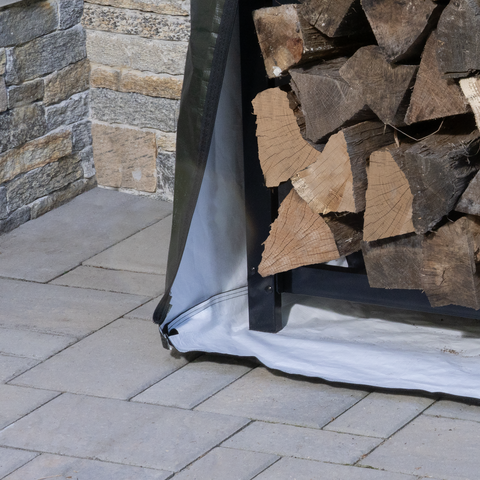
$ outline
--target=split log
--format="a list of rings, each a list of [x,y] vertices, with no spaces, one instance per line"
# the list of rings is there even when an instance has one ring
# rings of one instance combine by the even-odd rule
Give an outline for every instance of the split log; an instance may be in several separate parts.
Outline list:
[[[404,125],[404,119],[409,104],[410,94],[410,89],[413,85],[418,67],[414,65],[393,65],[389,64],[381,48],[377,46],[368,46],[360,49],[350,58],[340,70],[340,74],[358,93],[363,100],[385,124],[397,125]]]
[[[459,83],[462,91],[469,104],[470,105],[475,116],[476,123],[478,128],[480,128],[480,77],[469,77],[471,78],[461,79]]]
[[[425,47],[418,72],[409,107],[405,119],[407,125],[418,122],[467,113],[469,110],[468,105],[459,87],[453,80],[443,78],[437,59],[437,52],[439,43],[436,31],[434,31],[429,38]],[[479,103],[479,113],[480,111],[480,101]]]
[[[400,167],[408,180],[413,196],[413,225],[417,234],[423,234],[431,230],[447,215],[453,210],[459,198],[465,190],[468,184],[480,167],[480,132],[476,130],[469,134],[462,134],[454,132],[434,135],[422,141],[415,144],[406,151],[404,156],[397,159]]]
[[[341,256],[339,252],[332,232],[320,215],[314,213],[293,189],[282,203],[279,209],[277,218],[272,225],[269,237],[264,244],[264,250],[258,272],[264,277],[305,265],[321,263],[336,259]]]
[[[360,0],[302,0],[302,4],[299,9],[301,15],[320,31],[329,37],[335,37],[351,35],[370,30],[364,13],[360,5]]]
[[[362,5],[379,46],[383,49],[389,62],[404,62],[420,56],[428,36],[436,25],[444,6],[429,0],[362,0]]]
[[[292,179],[292,183],[297,192],[309,205],[314,212],[325,214],[331,212],[360,212],[365,210],[365,194],[367,187],[367,175],[366,168],[368,159],[372,152],[391,144],[394,140],[391,128],[385,129],[384,125],[378,122],[364,122],[352,127],[347,128],[332,136],[327,143],[323,152],[313,164],[296,174]]]
[[[357,215],[351,215],[340,217],[329,217],[325,218],[313,212],[294,190],[292,189],[279,208],[277,219],[272,224],[270,234],[264,245],[265,246],[258,272],[264,277],[303,266],[327,262],[352,253],[360,249],[362,226],[361,217]]]
[[[253,101],[254,112],[256,117],[259,158],[267,187],[276,187],[282,182],[289,180],[296,173],[316,161],[322,149],[318,150],[305,141],[298,128],[295,116],[289,106],[288,94],[278,88],[272,88],[259,93]]]
[[[477,215],[480,216],[480,173],[477,173],[474,178],[470,182],[467,188],[460,198],[455,208],[456,211],[473,215]]]
[[[461,78],[469,76],[471,72],[480,70],[480,2],[477,0],[456,0],[450,2],[443,12],[438,23],[437,31],[440,44],[438,51],[438,59],[441,70],[446,77],[453,78]]]
[[[421,272],[423,259],[422,248],[423,236],[412,234],[372,242],[362,242],[362,250],[369,283],[370,287],[374,288],[397,289],[422,289]]]
[[[413,196],[407,179],[397,163],[399,157],[403,158],[404,148],[397,148],[393,145],[382,150],[372,153],[368,171],[368,186],[366,194],[366,204],[364,228],[364,240],[369,242],[385,238],[403,235],[414,231],[414,226],[412,220],[412,210]]]
[[[313,67],[293,69],[290,72],[292,78],[291,86],[299,101],[305,118],[306,132],[306,138],[315,143],[325,141],[328,136],[344,127],[368,120],[376,119],[370,108],[366,107],[364,99],[359,91],[352,88],[339,74],[339,70],[346,62],[346,57],[333,60],[327,61]]]
[[[470,216],[466,216],[453,223],[448,223],[441,227],[436,232],[426,236],[423,245],[423,255],[422,286],[432,306],[437,307],[451,304],[463,306],[478,310],[480,306],[480,274],[477,270],[478,256],[480,249],[480,219]]]
[[[278,77],[292,67],[319,59],[336,57],[353,51],[360,46],[368,43],[368,39],[362,39],[352,40],[348,38],[333,39],[326,36],[310,24],[299,12],[298,5],[288,5],[265,8],[254,11],[253,16],[258,39],[263,57],[267,74],[271,78]]]

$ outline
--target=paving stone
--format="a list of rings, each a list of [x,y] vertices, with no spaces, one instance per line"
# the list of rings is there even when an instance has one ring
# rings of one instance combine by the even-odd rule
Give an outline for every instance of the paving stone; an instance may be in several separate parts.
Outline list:
[[[442,400],[437,402],[425,411],[424,414],[427,415],[445,417],[480,422],[480,406],[452,401]]]
[[[360,462],[364,466],[421,476],[433,476],[448,480],[468,480],[477,478],[480,467],[477,440],[479,436],[478,422],[474,422],[447,418],[439,418],[423,415],[409,424]]]
[[[119,7],[139,10],[158,13],[168,15],[182,15],[186,16],[189,15],[189,6],[190,2],[187,0],[86,0],[90,3],[102,5],[109,5]]]
[[[315,428],[320,428],[364,397],[368,393],[360,390],[353,390],[332,387],[303,377],[295,377],[261,368],[257,368],[211,398],[199,406],[198,410],[229,414],[234,414],[260,420],[285,423]]]
[[[22,44],[26,43],[38,37],[48,34],[56,29],[58,22],[57,5],[55,0],[47,0],[47,1],[23,3],[20,5],[14,5],[0,12],[0,25],[5,25],[9,27],[0,29],[0,47]]]
[[[45,90],[44,105],[51,105],[65,100],[78,93],[88,90],[89,86],[90,63],[87,58],[68,66],[59,71],[52,74],[45,79]],[[66,0],[70,3],[72,0]]]
[[[140,295],[152,297],[157,296],[164,291],[165,275],[158,275],[105,269],[93,267],[81,266],[50,282],[51,284],[77,287],[88,288],[99,290]]]
[[[89,92],[81,92],[58,104],[46,107],[46,115],[47,127],[50,131],[61,127],[82,121],[87,120],[89,116]]]
[[[377,438],[357,436],[350,434],[337,433],[314,429],[297,427],[289,425],[259,422],[255,422],[226,441],[222,446],[226,447],[273,454],[283,456],[289,456],[323,461],[342,464],[353,464],[379,444],[382,440]]]
[[[255,480],[296,480],[300,479],[317,480],[322,480],[326,479],[331,480],[414,480],[419,477],[370,469],[325,463],[292,458],[282,458],[282,459],[256,477]]]
[[[67,392],[112,398],[127,399],[147,388],[186,364],[187,360],[182,357],[176,358],[168,351],[163,349],[156,326],[140,320],[121,319],[93,334],[15,379],[14,384]]]
[[[15,328],[0,328],[0,352],[8,354],[40,360],[43,360],[62,350],[76,341],[75,337],[60,335],[52,335]]]
[[[67,30],[56,31],[45,36],[37,38],[28,43],[16,47],[7,51],[8,60],[7,65],[6,78],[7,84],[18,84],[53,72],[62,69],[70,64],[78,62],[86,57],[86,47],[85,32],[80,24]]]
[[[79,152],[92,145],[91,122],[88,120],[71,125],[72,132],[73,152]]]
[[[156,150],[155,133],[122,126],[112,126],[93,123],[92,128],[94,160],[97,176],[97,180],[100,185],[118,188],[128,188],[153,193],[156,189]]]
[[[72,135],[70,131],[66,129],[60,129],[60,130],[28,142],[21,146],[0,155],[0,184],[11,180],[18,175],[56,161],[72,153]]]
[[[91,62],[116,67],[127,67],[135,70],[146,71],[159,74],[184,75],[185,61],[188,44],[184,42],[174,42],[152,39],[147,39],[135,36],[91,30],[87,30],[87,45],[88,57]]]
[[[132,35],[136,35],[142,37],[173,41],[177,42],[180,41],[188,42],[190,35],[190,23],[188,17],[165,15],[155,13],[108,6],[101,6],[86,3],[82,23],[85,28],[90,29]]]
[[[132,400],[140,402],[190,409],[236,380],[252,369],[255,365],[244,360],[227,357],[205,355],[190,363],[137,396]]]
[[[26,224],[13,232],[0,237],[0,276],[44,282],[51,280],[75,267],[83,261],[130,236],[139,230],[171,214],[172,205],[150,199],[97,188],[81,195],[59,209],[54,210],[34,221]],[[154,251],[153,259],[158,255],[164,255],[167,247],[162,250],[161,245],[154,245],[159,239],[152,239],[152,244],[149,249],[150,254]],[[142,246],[137,246],[138,251],[142,250]]]
[[[0,383],[5,383],[32,367],[39,363],[37,362],[39,361],[28,358],[24,358],[6,355],[2,355],[0,352]]]
[[[77,457],[93,457],[99,460],[176,472],[207,452],[244,426],[249,421],[239,417],[216,415],[207,413],[107,399],[68,394],[64,394],[8,428],[0,432],[0,445],[15,447]]]
[[[30,171],[13,179],[7,186],[7,199],[10,211],[16,210],[24,205],[28,204],[39,198],[65,187],[69,184],[83,178],[83,168],[77,155],[72,155],[61,158],[57,161]]]
[[[63,334],[78,337],[82,337],[102,327],[147,301],[148,297],[115,293],[52,285],[44,285],[13,280],[0,279],[0,290],[2,294],[0,298],[0,326],[12,328],[23,328],[46,333]]]
[[[10,424],[51,400],[58,395],[58,392],[54,392],[10,385],[0,385],[0,430]]]
[[[231,449],[221,448],[216,448],[184,470],[174,476],[175,480],[201,480],[205,479],[214,480],[249,480],[269,466],[277,460],[277,456]]]
[[[106,88],[112,90],[123,92],[133,92],[155,97],[161,97],[175,99],[180,99],[183,82],[183,76],[175,76],[164,74],[153,74],[153,73],[121,68],[115,68],[98,64],[92,64],[90,83],[92,88]]]
[[[109,463],[93,460],[82,459],[46,454],[42,454],[26,465],[2,480],[37,480],[41,477],[43,479],[67,480],[71,479],[78,480],[165,480],[172,474],[169,472]]]
[[[141,231],[127,239],[84,262],[84,265],[96,266],[98,267],[137,272],[160,274],[164,274],[166,270],[166,266],[169,244],[172,217],[170,216],[157,223]]]
[[[76,196],[81,194],[96,186],[95,179],[81,179],[68,185],[62,189],[54,192],[46,196],[39,198],[29,205],[31,219],[35,219],[53,209],[64,204]]]
[[[152,300],[138,308],[130,312],[125,316],[128,318],[135,318],[143,320],[152,321],[154,311],[161,300],[161,296]]]
[[[325,430],[387,438],[407,423],[433,403],[433,399],[403,395],[394,395],[373,392],[340,416],[326,427]]]
[[[80,22],[82,17],[83,11],[84,0],[57,0],[58,4],[59,14],[59,29],[66,29],[72,27]]]
[[[18,86],[13,86],[8,89],[8,105],[10,109],[30,104],[43,99],[44,93],[44,83],[43,79],[36,79],[29,82],[26,82]]]
[[[174,193],[175,169],[176,156],[175,152],[167,152],[159,151],[157,158],[157,167],[158,189],[162,199],[166,201],[173,201]]]
[[[33,104],[11,110],[0,114],[0,154],[10,149],[15,148],[29,141],[42,136],[47,132],[44,107],[38,104]]]
[[[6,475],[24,465],[28,462],[36,457],[38,453],[0,447],[0,476],[2,479]]]
[[[131,93],[117,92],[112,90],[95,88],[91,90],[91,104],[92,118],[99,121],[131,125],[143,128],[150,128],[157,129],[168,132],[172,132],[176,130],[177,118],[178,100],[157,97],[151,97],[135,93]]]

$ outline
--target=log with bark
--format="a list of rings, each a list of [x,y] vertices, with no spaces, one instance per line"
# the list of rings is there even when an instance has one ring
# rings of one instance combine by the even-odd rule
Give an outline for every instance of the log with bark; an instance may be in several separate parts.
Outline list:
[[[331,212],[349,212],[358,213],[365,210],[365,194],[367,186],[367,162],[372,152],[392,143],[394,139],[392,129],[386,128],[380,122],[363,122],[357,125],[349,127],[330,137],[322,153],[315,162],[292,177],[292,183],[297,192],[309,205],[314,212],[325,214]]]
[[[342,78],[356,91],[358,96],[378,117],[383,123],[398,126],[403,125],[406,112],[408,108],[411,91],[414,82],[418,67],[414,65],[393,65],[388,62],[381,48],[377,46],[368,46],[359,49],[341,68],[339,72]]]
[[[341,128],[365,121],[375,119],[373,112],[365,105],[365,101],[360,92],[352,88],[339,74],[339,70],[346,62],[347,58],[340,58],[323,62],[313,67],[293,69],[290,72],[292,78],[291,85],[300,103],[305,120],[306,132],[306,138],[315,143],[325,142],[329,135],[336,132]]]
[[[353,51],[360,46],[369,43],[369,38],[344,38],[332,39],[323,34],[309,23],[299,12],[298,5],[289,5],[265,8],[254,11],[254,22],[267,73],[270,78],[278,77],[292,67],[323,58],[329,58],[346,54]]]
[[[437,232],[427,235],[424,240],[423,251],[422,286],[432,306],[459,305],[476,309],[480,309],[480,273],[477,269],[477,265],[480,260],[479,256],[480,248],[480,219],[471,215],[460,219],[453,223],[449,222],[439,228]]]
[[[422,244],[423,240],[423,236],[414,234],[410,234],[377,241],[369,242],[362,242],[362,250],[369,283],[372,288],[399,289],[422,289],[421,273],[423,260]]]
[[[419,57],[423,49],[426,39],[435,26],[444,6],[431,0],[362,0],[362,5],[379,46],[383,49],[389,62],[404,62]]]
[[[289,180],[295,173],[305,168],[316,161],[320,154],[322,147],[315,148],[303,138],[298,127],[295,115],[289,106],[289,99],[287,93],[278,88],[268,89],[258,94],[253,101],[254,112],[256,117],[259,157],[267,188],[276,187],[282,182]]]

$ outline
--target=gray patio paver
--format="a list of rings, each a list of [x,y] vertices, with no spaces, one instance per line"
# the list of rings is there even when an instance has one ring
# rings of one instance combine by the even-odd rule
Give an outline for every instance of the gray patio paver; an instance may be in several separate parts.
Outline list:
[[[136,318],[149,321],[152,321],[154,311],[161,299],[161,296],[152,300],[138,308],[127,314],[126,317],[131,318]]]
[[[416,480],[418,476],[413,476],[395,473],[363,468],[339,465],[293,458],[282,458],[282,459],[256,477],[255,480],[350,480]]]
[[[39,478],[57,480],[164,480],[171,476],[171,472],[162,471],[109,463],[93,460],[82,459],[48,454],[42,454],[4,479],[2,480],[38,480]]]
[[[480,406],[476,405],[471,405],[459,402],[443,400],[437,402],[425,411],[424,414],[428,415],[460,419],[480,422]]]
[[[0,429],[3,428],[29,413],[35,409],[48,402],[58,395],[58,392],[53,392],[9,385],[0,384]]]
[[[204,355],[151,387],[144,392],[132,399],[134,401],[190,409],[251,370],[254,365],[244,360],[210,355]]]
[[[324,428],[326,430],[385,438],[388,437],[419,414],[435,401],[431,399],[422,397],[416,397],[405,395],[396,395],[373,392],[363,399]]]
[[[0,383],[4,383],[19,375],[39,363],[37,360],[12,356],[0,354]]]
[[[98,329],[148,301],[148,297],[61,286],[39,284],[22,281],[0,279],[0,326],[13,328],[17,327],[35,330],[46,333],[63,334],[78,337],[84,336]]]
[[[75,267],[83,261],[169,215],[173,209],[171,204],[137,196],[96,188],[77,197],[67,204],[46,214],[38,219],[25,223],[10,233],[0,236],[0,276],[44,282],[48,281]]]
[[[174,480],[250,480],[280,458],[272,455],[232,449],[220,448],[216,448],[198,460],[181,472],[174,476]]]
[[[257,368],[198,406],[196,410],[207,411],[225,414],[240,415],[249,418],[316,428],[320,428],[365,396],[368,392],[357,390],[332,387],[320,382],[273,372],[263,368]]]
[[[188,362],[184,357],[176,358],[162,347],[156,326],[141,320],[131,319],[120,319],[93,334],[16,378],[14,384],[74,393],[121,399],[127,399],[147,388],[169,374],[180,368]]]
[[[82,263],[86,265],[121,270],[158,274],[164,274],[166,270],[167,256],[168,252],[172,217],[170,216],[145,229],[116,245]]]
[[[361,465],[421,476],[432,476],[447,480],[473,480],[478,478],[479,474],[478,443],[480,439],[480,430],[477,422],[421,415],[388,440],[360,462]]]
[[[30,358],[42,360],[47,358],[62,350],[76,341],[77,338],[63,335],[55,335],[36,332],[22,329],[8,328],[0,328],[0,352]]]
[[[278,424],[259,422],[254,422],[225,442],[221,446],[284,456],[290,456],[343,464],[353,464],[375,447],[381,443],[382,439],[326,431],[315,429]]]
[[[0,479],[17,469],[24,465],[38,455],[38,453],[14,449],[0,447]]]
[[[27,449],[62,455],[90,458],[117,463],[175,472],[180,470],[207,452],[248,423],[245,418],[128,402],[118,400],[90,397],[65,393],[0,432],[0,445]]]
[[[165,275],[159,275],[106,269],[101,268],[81,266],[52,281],[51,284],[86,288],[122,293],[127,293],[152,297],[156,297],[164,291]]]

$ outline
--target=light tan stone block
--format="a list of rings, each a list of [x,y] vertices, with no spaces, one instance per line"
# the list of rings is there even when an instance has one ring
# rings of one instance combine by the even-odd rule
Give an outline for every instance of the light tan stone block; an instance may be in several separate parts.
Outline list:
[[[178,15],[185,16],[189,15],[189,1],[183,0],[86,0],[86,3],[90,3],[132,9],[168,15]]]
[[[187,17],[179,16],[163,15],[156,13],[144,12],[113,7],[85,4],[82,20],[82,25],[88,29],[133,35],[149,38],[172,41],[188,41],[190,34],[190,23]]]
[[[146,192],[156,192],[156,146],[154,133],[122,126],[110,126],[97,123],[93,123],[92,128],[94,159],[96,170],[96,177],[99,185],[120,188],[129,188]]]
[[[62,130],[29,142],[17,148],[8,151],[0,156],[0,184],[10,180],[20,174],[56,161],[72,153],[72,136],[70,130]]]
[[[129,93],[138,93],[149,96],[176,99],[180,99],[183,81],[183,76],[174,76],[151,73],[128,69],[119,69],[97,64],[92,64],[91,75],[91,87],[96,88],[106,88],[117,91]]]
[[[176,152],[176,134],[174,133],[156,132],[156,138],[157,148],[169,152]]]
[[[89,88],[89,81],[90,67],[88,59],[84,59],[63,69],[48,76],[45,80],[44,105],[49,105],[57,103],[67,99],[77,93],[85,91]]]

